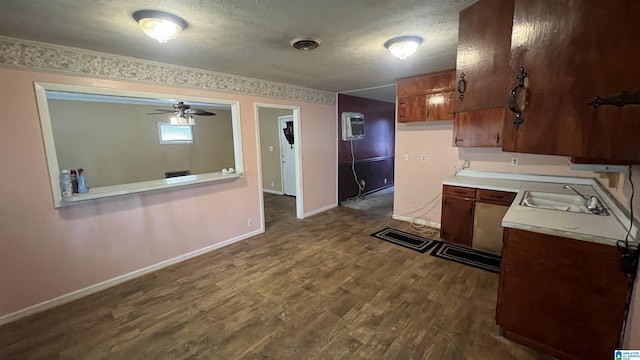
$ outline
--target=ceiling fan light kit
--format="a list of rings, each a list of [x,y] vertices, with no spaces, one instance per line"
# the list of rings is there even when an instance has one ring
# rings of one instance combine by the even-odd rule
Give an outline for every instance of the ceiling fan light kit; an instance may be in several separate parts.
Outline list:
[[[173,125],[188,125],[192,126],[196,124],[195,122],[195,118],[191,115],[187,116],[182,115],[175,115],[177,116],[172,116],[170,119],[170,124]]]
[[[388,40],[384,45],[391,53],[393,55],[401,59],[404,59],[409,56],[415,53],[418,47],[423,41],[422,37],[416,36],[401,36]]]
[[[133,13],[133,17],[138,23],[141,29],[150,37],[155,39],[161,43],[165,43],[169,40],[176,38],[178,34],[188,27],[187,22],[178,16],[165,12],[154,10],[140,10]]]
[[[154,113],[149,113],[146,115],[151,115],[168,114],[172,113],[174,114],[169,120],[170,125],[196,125],[195,118],[194,116],[215,116],[216,114],[205,110],[199,109],[194,109],[189,105],[183,103],[185,102],[179,102],[178,104],[174,104],[172,110],[162,109],[156,109]]]

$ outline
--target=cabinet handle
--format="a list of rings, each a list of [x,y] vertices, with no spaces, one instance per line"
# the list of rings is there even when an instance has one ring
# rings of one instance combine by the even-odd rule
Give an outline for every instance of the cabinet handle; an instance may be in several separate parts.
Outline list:
[[[463,139],[456,137],[454,142],[455,142],[456,145],[459,141],[460,142],[464,141]]]
[[[496,136],[496,144],[499,144],[500,138],[500,133],[497,133]]]
[[[466,91],[467,84],[465,79],[465,75],[464,71],[459,75],[460,79],[458,82],[457,86],[457,90],[459,94],[459,98],[462,102],[464,98],[464,94]]]
[[[640,105],[640,90],[634,90],[636,91],[623,92],[603,97],[597,96],[587,105],[592,105],[595,109],[601,105],[613,105],[619,107],[624,106],[628,104]]]
[[[517,130],[523,122],[521,114],[523,109],[518,108],[517,100],[518,96],[521,91],[526,91],[525,84],[525,79],[528,75],[525,71],[524,67],[520,67],[520,73],[517,77],[518,81],[518,85],[513,88],[510,93],[509,104],[509,108],[515,115],[515,119],[513,122]],[[526,92],[524,95],[526,96]]]

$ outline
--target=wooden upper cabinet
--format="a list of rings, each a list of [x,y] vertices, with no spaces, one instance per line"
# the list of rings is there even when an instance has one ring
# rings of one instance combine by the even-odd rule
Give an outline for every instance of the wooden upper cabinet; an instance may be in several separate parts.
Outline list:
[[[514,10],[514,0],[482,0],[461,11],[459,15],[459,28],[456,67],[458,87],[455,108],[456,112],[461,112],[502,107],[506,108],[508,104],[508,92],[515,76],[510,72],[509,61],[510,57],[512,22]],[[464,90],[462,99],[460,94]],[[464,73],[463,83],[461,77]]]
[[[517,89],[522,122],[517,129],[513,123],[516,116],[510,113],[503,130],[503,150],[520,152],[562,155],[593,159],[607,159],[632,163],[640,161],[640,105],[628,105],[621,107],[605,105],[595,108],[588,104],[595,96],[608,96],[625,91],[640,90],[640,71],[636,71],[640,48],[637,38],[640,28],[637,16],[640,12],[640,2],[633,0],[621,0],[613,2],[583,1],[527,0],[516,0],[511,45],[511,88],[516,86],[516,78],[522,67],[527,75],[524,88]]]
[[[514,0],[481,0],[460,12],[457,57],[457,90],[455,100],[454,134],[453,145],[460,147],[501,147],[503,123],[508,111],[508,95],[513,76],[510,72],[509,62]]]
[[[398,122],[408,122],[425,121],[426,117],[426,102],[425,95],[414,95],[410,96],[398,97]]]
[[[493,109],[469,111],[455,114],[453,130],[453,146],[462,147],[501,147],[503,139],[502,135],[503,127],[503,123],[508,117],[508,110],[505,108],[493,108]]]
[[[427,111],[426,116],[426,121],[441,120],[452,119],[453,115],[454,103],[454,91],[445,91],[447,92],[427,94],[425,98]]]
[[[445,71],[403,78],[397,80],[397,97],[422,93],[435,93],[453,90],[454,86],[455,74],[455,70],[445,70]]]
[[[454,90],[455,70],[448,70],[440,72],[399,79],[397,81],[398,113],[398,122],[408,122],[442,120],[450,120],[453,118],[454,106]]]

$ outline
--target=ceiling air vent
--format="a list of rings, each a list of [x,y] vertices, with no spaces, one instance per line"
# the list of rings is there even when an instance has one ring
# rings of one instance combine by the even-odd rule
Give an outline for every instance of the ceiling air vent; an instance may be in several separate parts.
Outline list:
[[[290,45],[294,48],[298,50],[307,51],[315,49],[320,46],[321,43],[319,39],[312,37],[297,37],[299,38],[295,38],[290,41]]]

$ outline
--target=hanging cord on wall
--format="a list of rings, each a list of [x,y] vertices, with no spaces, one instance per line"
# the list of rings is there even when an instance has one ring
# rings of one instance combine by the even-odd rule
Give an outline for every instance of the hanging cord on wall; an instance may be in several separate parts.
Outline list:
[[[633,226],[634,217],[633,212],[633,201],[635,190],[632,178],[632,168],[630,165],[628,179],[631,186],[631,193],[629,201],[630,215],[630,224],[624,241],[620,240],[617,241],[617,246],[622,255],[622,270],[625,271],[630,278],[629,282],[625,308],[625,313],[623,319],[623,324],[619,339],[619,345],[623,345],[631,302],[633,297],[634,289],[634,285],[637,273],[636,269],[638,260],[640,253],[637,246],[633,249],[630,248],[629,243],[629,239]],[[633,270],[630,272],[624,267],[631,266]],[[626,265],[625,262],[630,262],[630,265]]]
[[[628,179],[631,186],[631,192],[629,201],[630,217],[629,227],[624,240],[618,240],[616,244],[623,257],[623,270],[627,270],[624,260],[632,261],[631,265],[633,265],[633,271],[624,271],[631,275],[635,276],[635,267],[637,264],[638,256],[640,253],[637,246],[633,247],[629,245],[629,239],[633,228],[634,216],[633,203],[635,188],[632,178],[632,167],[629,165]]]
[[[358,178],[355,168],[355,158],[353,146],[353,139],[350,139],[350,147],[352,160],[351,165],[352,172],[354,177],[354,180],[358,188],[358,195],[355,196],[347,199],[344,201],[348,201],[356,199],[364,198],[363,194],[362,196],[362,191],[364,190],[365,186],[361,184]]]
[[[432,236],[437,234],[440,230],[430,225],[430,220],[428,214],[440,204],[438,201],[442,195],[441,193],[435,197],[427,202],[425,205],[418,209],[408,213],[404,215],[407,216],[418,213],[426,209],[425,211],[418,215],[411,217],[410,222],[410,227],[415,231],[423,235],[428,236]]]
[[[428,214],[439,205],[442,204],[437,200],[440,200],[442,196],[442,193],[440,193],[429,201],[422,207],[416,210],[405,215],[406,216],[417,213],[428,207],[422,214],[412,217],[410,221],[410,225],[413,230],[421,234],[426,236],[430,236],[439,235],[439,229],[429,225],[431,222]],[[460,170],[468,169],[470,166],[469,160],[464,160]],[[457,168],[454,172],[454,176],[458,174],[459,170]]]

